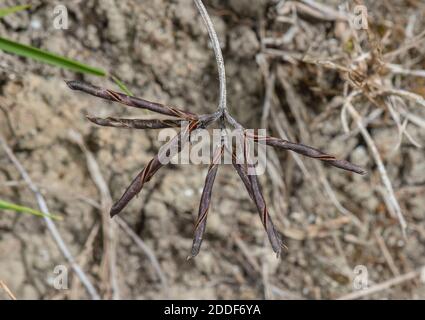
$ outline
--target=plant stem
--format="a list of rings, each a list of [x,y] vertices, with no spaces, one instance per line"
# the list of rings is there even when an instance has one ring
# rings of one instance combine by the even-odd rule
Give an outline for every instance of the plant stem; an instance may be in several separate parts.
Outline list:
[[[194,0],[195,3],[202,17],[208,31],[214,51],[217,63],[219,76],[220,87],[220,91],[219,110],[223,113],[227,108],[227,94],[226,81],[225,68],[224,61],[221,48],[218,37],[213,24],[209,15],[202,1],[203,0]]]

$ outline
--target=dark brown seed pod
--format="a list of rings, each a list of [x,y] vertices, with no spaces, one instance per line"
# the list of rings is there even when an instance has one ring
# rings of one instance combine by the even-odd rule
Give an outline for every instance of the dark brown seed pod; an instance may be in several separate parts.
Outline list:
[[[139,173],[126,190],[122,196],[112,207],[110,213],[111,217],[113,217],[121,212],[128,204],[134,197],[140,193],[145,183],[150,181],[152,177],[163,165],[159,161],[157,156],[152,159],[144,169]]]
[[[281,237],[275,228],[271,218],[269,215],[267,207],[258,179],[258,175],[249,175],[248,177],[251,183],[252,192],[254,201],[256,205],[261,218],[262,222],[267,234],[272,247],[275,253],[279,256],[283,247]]]
[[[90,84],[78,81],[68,81],[67,84],[72,90],[78,90],[103,99],[116,102],[132,107],[149,110],[158,113],[170,116],[181,118],[188,120],[195,120],[199,117],[196,114],[190,113],[177,108],[153,102],[139,98],[127,96],[127,95],[110,90],[101,88]]]
[[[87,119],[96,124],[100,126],[120,128],[129,129],[159,129],[177,127],[181,127],[187,120],[178,119],[176,120],[169,119],[161,120],[157,120],[127,119],[110,117],[106,118],[103,118],[86,116]]]
[[[236,161],[236,156],[237,155],[233,154],[232,161],[234,167],[239,176],[246,188],[249,195],[255,204],[267,234],[272,247],[275,253],[279,256],[283,247],[283,245],[280,234],[278,233],[268,212],[266,204],[259,183],[257,175],[248,175],[245,165],[241,164]]]
[[[252,139],[257,142],[264,143],[270,146],[292,151],[302,155],[322,161],[327,163],[332,166],[348,171],[363,175],[367,173],[364,169],[345,160],[338,160],[333,156],[325,153],[317,149],[301,144],[295,143],[285,140],[273,137],[268,136],[264,137],[256,135],[251,135],[247,134],[247,137]]]
[[[212,191],[216,176],[218,171],[220,160],[224,150],[224,146],[220,146],[215,152],[205,180],[205,182],[201,198],[198,215],[194,230],[194,236],[190,259],[199,254],[206,226],[207,218],[210,206],[212,194]]]
[[[112,207],[110,213],[111,217],[112,217],[120,213],[136,195],[140,193],[145,183],[150,181],[154,174],[170,160],[175,155],[180,152],[188,140],[190,132],[196,129],[199,124],[199,121],[193,121],[175,137],[169,141],[166,145],[162,147],[160,151],[148,164],[137,176],[126,190],[122,196]]]

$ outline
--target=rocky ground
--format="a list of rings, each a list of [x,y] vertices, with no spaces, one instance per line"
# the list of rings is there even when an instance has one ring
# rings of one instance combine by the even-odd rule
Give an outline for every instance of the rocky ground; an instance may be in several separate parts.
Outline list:
[[[409,99],[376,94],[375,88],[393,87],[425,97],[425,76],[398,73],[388,67],[387,62],[411,70],[425,70],[425,42],[422,37],[414,38],[424,30],[425,5],[420,1],[388,1],[387,5],[368,2],[370,28],[354,37],[348,24],[337,17],[339,1],[326,1],[327,8],[318,8],[305,0],[297,4],[287,1],[211,0],[205,2],[217,28],[226,60],[229,107],[241,123],[253,128],[266,127],[275,136],[285,135],[366,167],[370,173],[366,176],[357,176],[283,152],[269,152],[269,171],[261,179],[277,227],[284,236],[287,248],[279,259],[274,256],[254,207],[237,176],[230,167],[221,166],[214,193],[205,240],[200,255],[191,261],[186,261],[192,242],[192,231],[207,167],[182,165],[163,168],[121,215],[128,225],[156,256],[165,279],[160,281],[150,259],[123,229],[116,228],[116,278],[120,297],[130,299],[282,299],[295,298],[318,299],[342,297],[354,291],[360,272],[368,271],[368,287],[394,280],[396,284],[373,294],[364,294],[364,298],[425,298],[425,288],[418,272],[425,263],[425,150],[417,144],[425,145],[424,106]],[[81,134],[89,152],[93,154],[114,200],[118,198],[131,180],[161,147],[155,131],[135,131],[96,127],[85,119],[85,115],[147,117],[151,115],[74,92],[67,88],[64,79],[83,79],[105,87],[116,88],[110,80],[80,75],[0,52],[0,132],[44,195],[51,211],[65,217],[57,225],[65,242],[102,297],[111,298],[111,287],[104,272],[105,250],[105,223],[102,219],[101,196],[88,168],[85,154],[72,138],[71,131]],[[109,71],[125,82],[135,95],[151,100],[178,106],[197,113],[207,113],[215,110],[218,98],[217,72],[207,33],[191,0],[169,1],[68,0],[69,30],[55,30],[52,23],[55,1],[36,1],[31,10],[6,17],[0,21],[0,36],[43,48]],[[0,211],[0,278],[19,299],[90,298],[74,273],[70,270],[68,291],[53,288],[56,265],[68,265],[41,218]],[[378,166],[367,139],[360,133],[351,117],[346,121],[351,133],[345,135],[342,108],[350,80],[359,73],[362,96],[353,104],[362,117],[367,119],[367,132],[372,138],[382,159],[408,227],[407,237],[403,238],[398,219],[391,210]],[[36,208],[37,202],[4,152],[0,150],[0,198]],[[400,136],[391,103],[405,128],[400,147],[396,148]],[[359,51],[373,53],[372,58],[354,62]],[[19,1],[5,0],[1,7],[15,5]],[[343,70],[335,65],[356,69],[356,73]]]

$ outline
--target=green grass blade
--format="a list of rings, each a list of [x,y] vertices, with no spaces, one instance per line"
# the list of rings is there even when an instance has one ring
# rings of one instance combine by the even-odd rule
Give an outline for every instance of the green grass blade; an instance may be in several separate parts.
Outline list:
[[[71,70],[77,72],[99,76],[106,76],[107,74],[104,70],[86,65],[82,63],[45,51],[37,48],[25,45],[0,37],[0,50],[36,60],[56,66]]]
[[[123,92],[124,93],[129,96],[134,96],[130,90],[129,90],[123,82],[116,77],[112,75],[111,74],[111,78],[116,84]]]
[[[62,218],[56,215],[46,214],[43,213],[39,211],[26,207],[18,205],[1,200],[0,201],[0,210],[8,210],[17,212],[22,213],[34,215],[40,217],[46,217],[57,220],[62,220]]]
[[[0,18],[4,17],[11,14],[31,8],[31,5],[22,5],[18,6],[12,7],[0,9]]]

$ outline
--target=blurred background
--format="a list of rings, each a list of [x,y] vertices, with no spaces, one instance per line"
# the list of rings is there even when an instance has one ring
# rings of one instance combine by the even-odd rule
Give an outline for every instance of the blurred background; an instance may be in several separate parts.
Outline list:
[[[254,206],[232,167],[222,165],[215,184],[204,243],[198,258],[187,261],[207,166],[171,166],[163,168],[114,222],[107,217],[111,201],[118,199],[129,183],[159,150],[158,132],[95,127],[84,116],[152,117],[151,115],[69,90],[63,79],[82,79],[115,90],[117,85],[106,78],[83,75],[5,53],[0,50],[0,134],[42,194],[51,212],[61,215],[64,220],[55,222],[63,241],[76,261],[73,270],[42,218],[0,210],[0,279],[18,299],[88,299],[93,297],[131,299],[329,299],[341,298],[384,299],[425,299],[425,288],[421,269],[425,264],[425,32],[425,3],[419,0],[363,1],[205,0],[220,38],[227,68],[229,109],[247,128],[267,128],[271,135],[307,144],[363,166],[370,172],[360,177],[287,152],[269,150],[267,173],[260,177],[270,212],[287,248],[276,260]],[[120,78],[135,95],[154,101],[175,105],[196,113],[214,112],[218,99],[218,75],[209,39],[193,1],[73,0],[69,1],[32,1],[32,8],[0,19],[0,36],[43,49],[107,70]],[[6,152],[0,147],[0,199],[38,209],[38,202]],[[65,4],[69,21],[68,29],[55,29],[56,7]],[[3,0],[0,7],[10,7],[27,2]],[[73,271],[78,264],[85,276],[86,283]],[[5,290],[0,290],[0,298],[9,298]],[[404,219],[407,225],[405,237],[402,226]]]

